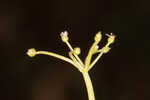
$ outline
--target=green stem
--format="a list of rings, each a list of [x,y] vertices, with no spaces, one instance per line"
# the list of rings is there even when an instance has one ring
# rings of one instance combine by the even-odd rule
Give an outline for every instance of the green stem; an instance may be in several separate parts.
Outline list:
[[[92,68],[101,57],[103,54],[103,52],[101,52],[91,64],[89,68],[89,70]]]
[[[92,82],[88,73],[89,72],[85,72],[83,73],[82,73],[86,86],[87,91],[88,95],[88,99],[91,100],[95,100],[94,90],[93,87]]]
[[[78,56],[79,55],[77,55],[73,53],[73,54],[82,66],[84,66],[83,62],[81,60]],[[66,43],[70,50],[71,51],[73,52],[73,49],[69,42],[67,41]]]
[[[41,54],[50,56],[60,59],[69,63],[75,66],[76,67],[77,67],[72,60],[68,58],[55,53],[44,51],[38,51],[37,50],[36,55],[39,54]]]

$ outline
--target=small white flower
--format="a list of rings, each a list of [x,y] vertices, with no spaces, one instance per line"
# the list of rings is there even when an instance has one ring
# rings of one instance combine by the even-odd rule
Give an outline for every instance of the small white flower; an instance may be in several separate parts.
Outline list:
[[[115,35],[112,33],[109,34],[111,35],[107,34],[105,35],[108,36],[108,43],[110,44],[114,42],[115,40]]]
[[[66,31],[62,32],[61,31],[60,35],[63,42],[67,42],[69,38],[68,36],[68,32]]]
[[[61,32],[60,36],[63,37],[63,36],[67,37],[68,36],[68,32],[66,31],[62,32]]]

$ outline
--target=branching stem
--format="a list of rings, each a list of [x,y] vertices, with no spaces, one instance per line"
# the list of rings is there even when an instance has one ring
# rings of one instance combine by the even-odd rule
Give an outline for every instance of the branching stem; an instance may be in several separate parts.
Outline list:
[[[55,53],[44,51],[37,51],[33,48],[29,49],[27,53],[28,56],[33,57],[36,55],[41,54],[42,54],[54,57],[62,60],[67,62],[71,64],[79,70],[82,74],[85,82],[88,95],[88,99],[91,100],[95,100],[94,90],[93,87],[92,82],[90,78],[89,73],[88,73],[90,70],[96,63],[101,57],[104,53],[106,53],[110,50],[109,45],[113,43],[115,39],[115,37],[111,32],[110,36],[109,34],[107,34],[108,38],[108,42],[102,49],[98,50],[98,44],[101,40],[102,36],[101,37],[101,32],[98,32],[95,37],[94,39],[95,41],[91,47],[85,60],[85,63],[83,63],[81,59],[77,56],[80,54],[80,48],[74,48],[74,50],[68,41],[69,40],[68,33],[66,30],[64,33],[63,31],[60,35],[63,42],[66,43],[70,50],[69,55],[70,59],[61,55]],[[95,53],[99,53],[95,60],[91,63],[91,61],[93,54],[97,54]]]
[[[81,65],[84,66],[83,62],[81,60],[78,56],[79,55],[74,54],[74,55]],[[66,43],[70,50],[71,51],[73,52],[73,49],[69,42],[67,41]]]

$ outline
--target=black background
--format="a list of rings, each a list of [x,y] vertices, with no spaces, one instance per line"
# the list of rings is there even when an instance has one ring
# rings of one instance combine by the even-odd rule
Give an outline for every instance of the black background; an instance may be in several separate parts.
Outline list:
[[[51,57],[40,55],[34,58],[30,58],[25,54],[28,49],[33,47],[39,50],[51,51],[63,55],[68,56],[69,50],[65,44],[61,42],[59,34],[66,29],[69,33],[70,42],[73,47],[80,46],[82,51],[81,60],[85,58],[89,48],[93,42],[94,35],[99,31],[103,31],[103,41],[100,45],[101,48],[107,41],[106,33],[112,32],[117,36],[115,43],[111,45],[112,49],[109,53],[104,55],[90,72],[90,75],[92,79],[95,92],[96,100],[149,100],[149,92],[150,86],[149,75],[150,69],[149,56],[150,47],[149,49],[150,38],[149,32],[150,20],[150,2],[147,0],[20,0],[4,1],[0,0],[0,5],[0,63],[0,100],[88,100],[85,85],[81,75],[73,66],[69,64]]]

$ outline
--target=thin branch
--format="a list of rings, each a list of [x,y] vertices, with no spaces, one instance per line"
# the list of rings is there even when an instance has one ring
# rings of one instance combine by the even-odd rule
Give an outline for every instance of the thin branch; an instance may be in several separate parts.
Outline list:
[[[79,55],[77,55],[73,53],[73,54],[82,66],[84,66],[83,62],[81,60],[78,56]],[[71,51],[73,52],[73,49],[69,42],[67,41],[66,43],[70,50]]]
[[[50,52],[44,51],[38,51],[37,50],[36,55],[39,54],[47,55],[60,59],[69,63],[75,66],[76,66],[72,60],[68,58],[58,54]]]

